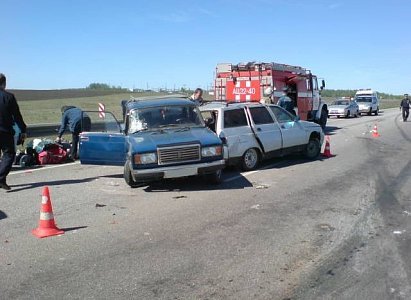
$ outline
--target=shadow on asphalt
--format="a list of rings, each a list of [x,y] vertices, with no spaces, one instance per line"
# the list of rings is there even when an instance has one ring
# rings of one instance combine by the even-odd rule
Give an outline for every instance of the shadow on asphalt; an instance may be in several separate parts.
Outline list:
[[[0,220],[7,218],[6,212],[5,214],[4,212],[0,210]]]
[[[78,179],[66,180],[62,180],[52,181],[42,182],[26,183],[15,185],[10,185],[12,188],[12,190],[7,192],[7,193],[11,193],[26,190],[37,188],[45,186],[57,186],[71,184],[76,184],[81,183],[90,182],[100,177],[92,177],[90,178]]]
[[[343,128],[340,127],[334,126],[327,126],[324,131],[325,135],[332,135],[337,134],[335,133],[339,130]]]
[[[146,192],[165,192],[188,191],[223,190],[228,190],[243,189],[247,187],[252,187],[253,185],[247,178],[238,173],[239,177],[237,180],[229,182],[224,182],[218,185],[210,183],[208,183],[204,177],[200,176],[185,178],[172,179],[164,180],[144,185],[146,186],[142,189]],[[227,175],[225,171],[223,175],[223,180],[227,179]]]
[[[76,230],[88,228],[88,226],[80,226],[76,227],[62,228],[59,228],[65,232],[74,231]]]

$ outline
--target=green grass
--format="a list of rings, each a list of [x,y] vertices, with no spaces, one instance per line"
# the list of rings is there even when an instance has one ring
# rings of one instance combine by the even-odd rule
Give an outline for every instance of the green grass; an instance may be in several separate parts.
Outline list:
[[[120,93],[122,94],[117,94],[101,96],[73,98],[53,99],[29,101],[21,101],[17,100],[22,114],[26,124],[60,123],[61,117],[61,107],[65,105],[69,105],[78,107],[84,110],[98,111],[98,102],[104,103],[106,110],[112,112],[118,120],[122,119],[121,113],[122,113],[121,105],[121,100],[127,100],[131,98],[131,96],[138,97],[153,96],[153,94],[141,93]],[[155,95],[163,95],[165,94],[157,93]]]

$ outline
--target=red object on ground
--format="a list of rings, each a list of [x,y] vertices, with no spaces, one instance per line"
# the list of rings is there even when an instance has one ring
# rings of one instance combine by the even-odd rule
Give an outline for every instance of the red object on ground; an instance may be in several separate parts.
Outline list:
[[[375,137],[379,137],[380,135],[378,132],[377,125],[375,124],[373,129],[372,132],[372,136]]]
[[[328,135],[326,138],[326,142],[324,150],[323,156],[328,158],[334,156],[331,154],[330,145],[330,139]]]
[[[58,228],[55,223],[54,218],[51,201],[48,187],[47,186],[43,188],[42,195],[42,203],[40,213],[40,219],[38,228],[32,230],[32,234],[39,238],[42,238],[51,236],[64,234],[64,231]]]

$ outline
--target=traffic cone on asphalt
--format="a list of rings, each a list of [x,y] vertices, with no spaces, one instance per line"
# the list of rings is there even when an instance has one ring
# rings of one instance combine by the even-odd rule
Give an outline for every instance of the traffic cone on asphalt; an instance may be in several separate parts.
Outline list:
[[[48,187],[47,186],[43,188],[42,195],[42,200],[40,214],[40,219],[38,228],[32,230],[32,234],[39,238],[42,238],[51,236],[64,234],[64,231],[57,228],[55,224],[51,201]]]
[[[328,135],[326,138],[326,142],[324,150],[324,154],[323,152],[322,156],[328,158],[332,157],[331,151],[330,148],[330,139]]]
[[[379,137],[380,136],[378,132],[377,125],[378,124],[375,124],[373,129],[372,132],[372,136],[375,137]]]

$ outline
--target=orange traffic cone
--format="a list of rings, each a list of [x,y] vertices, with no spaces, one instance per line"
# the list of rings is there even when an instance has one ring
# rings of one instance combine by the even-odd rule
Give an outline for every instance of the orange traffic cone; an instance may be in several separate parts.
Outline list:
[[[375,124],[373,130],[370,132],[372,132],[372,136],[375,137],[379,137],[380,136],[378,132],[377,125],[378,124]]]
[[[331,153],[330,148],[330,139],[328,135],[326,138],[326,142],[324,150],[323,156],[329,158],[333,156]]]
[[[42,195],[42,203],[40,213],[40,219],[38,228],[32,230],[32,234],[39,238],[50,237],[48,236],[59,235],[64,234],[64,231],[56,227],[54,219],[49,191],[47,186],[43,188]]]

